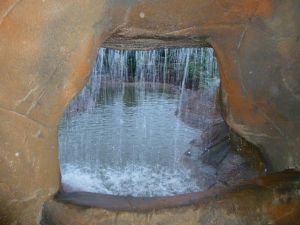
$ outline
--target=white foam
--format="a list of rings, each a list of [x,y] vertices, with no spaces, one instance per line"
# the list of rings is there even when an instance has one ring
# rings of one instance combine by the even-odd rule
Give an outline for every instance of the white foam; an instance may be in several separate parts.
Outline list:
[[[138,165],[132,166],[128,166],[124,168],[115,169],[111,168],[102,168],[98,171],[90,171],[86,168],[79,169],[79,168],[69,164],[62,167],[62,180],[63,186],[68,192],[77,191],[83,191],[106,194],[127,196],[129,195],[137,197],[171,196],[184,193],[201,191],[201,189],[197,186],[196,181],[189,176],[188,172],[180,168],[173,170],[161,167],[152,168],[145,166]]]

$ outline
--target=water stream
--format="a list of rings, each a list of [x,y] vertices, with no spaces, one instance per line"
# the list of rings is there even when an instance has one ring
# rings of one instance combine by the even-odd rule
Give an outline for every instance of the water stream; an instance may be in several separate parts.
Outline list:
[[[59,143],[62,180],[63,186],[66,191],[85,191],[116,195],[149,196],[167,196],[191,192],[200,191],[201,187],[183,166],[179,163],[179,158],[187,149],[190,141],[201,133],[201,127],[190,126],[180,120],[180,116],[175,114],[176,110],[181,107],[182,103],[193,91],[197,91],[201,87],[209,88],[210,84],[215,85],[218,78],[216,62],[212,49],[202,48],[200,49],[163,49],[147,51],[131,51],[107,49],[100,49],[90,80],[86,86],[70,104],[66,110],[59,127]],[[185,93],[186,88],[191,89]]]

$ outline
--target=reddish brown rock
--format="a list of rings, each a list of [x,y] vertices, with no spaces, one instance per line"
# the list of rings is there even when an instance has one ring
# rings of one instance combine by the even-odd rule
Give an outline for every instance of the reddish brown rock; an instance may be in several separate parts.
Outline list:
[[[111,46],[131,47],[139,38],[139,48],[145,48],[163,46],[206,46],[210,44],[216,51],[221,70],[223,101],[226,121],[234,130],[249,141],[261,147],[262,153],[274,170],[280,170],[290,167],[299,167],[300,163],[299,145],[300,141],[299,73],[300,67],[300,25],[299,2],[294,0],[281,1],[273,0],[215,0],[168,0],[164,1],[136,0],[88,0],[84,1],[50,0],[32,1],[2,0],[0,4],[0,167],[0,224],[20,224],[29,225],[38,224],[43,202],[54,194],[59,188],[59,176],[57,140],[57,125],[66,105],[85,83],[99,47],[106,41]],[[274,211],[286,212],[291,208],[274,206]],[[121,45],[126,38],[127,44]]]
[[[81,193],[67,194],[50,201],[45,204],[43,215],[42,225],[65,225],[69,224],[76,225],[82,224],[86,225],[99,224],[103,225],[116,224],[121,224],[130,225],[134,224],[145,225],[154,225],[158,224],[171,225],[205,225],[220,225],[218,224],[230,225],[234,224],[241,225],[254,225],[265,224],[288,225],[298,225],[300,220],[300,196],[299,173],[292,171],[286,171],[284,172],[256,179],[235,187],[227,189],[214,189],[208,192],[187,194],[174,197],[154,198],[135,198],[125,197],[99,196],[97,194]],[[95,207],[88,207],[91,205]]]

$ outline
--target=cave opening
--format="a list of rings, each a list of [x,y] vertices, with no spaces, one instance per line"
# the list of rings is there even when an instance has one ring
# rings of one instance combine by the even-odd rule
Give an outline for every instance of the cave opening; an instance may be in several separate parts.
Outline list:
[[[249,145],[231,132],[222,117],[220,102],[220,77],[216,57],[213,48],[164,48],[144,51],[138,50],[122,50],[106,48],[100,48],[89,82],[78,95],[74,98],[65,111],[59,127],[59,138],[60,160],[63,191],[67,193],[82,192],[99,193],[109,195],[143,197],[172,196],[180,194],[203,191],[216,186],[224,186],[262,174],[264,170],[257,159],[253,160],[254,165],[243,155],[236,153],[242,148],[249,149]]]

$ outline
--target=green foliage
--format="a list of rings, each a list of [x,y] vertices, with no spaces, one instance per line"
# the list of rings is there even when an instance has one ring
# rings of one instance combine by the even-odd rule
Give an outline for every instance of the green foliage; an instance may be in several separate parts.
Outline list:
[[[133,81],[136,74],[136,61],[135,54],[132,50],[130,53],[129,51],[127,62],[128,75]]]
[[[192,51],[191,55],[189,55],[188,74],[186,82],[191,87],[204,87],[208,85],[215,77],[218,77],[218,69],[216,59],[212,56],[211,49],[203,48],[205,49],[196,49],[196,51]],[[155,65],[156,77],[156,81],[163,82],[171,83],[176,85],[180,85],[184,75],[185,67],[185,58],[177,58],[181,53],[176,49],[159,49],[156,53]],[[129,81],[135,81],[137,66],[136,51],[127,51],[127,61],[125,67],[128,73],[128,77]],[[109,61],[110,59],[108,48],[105,52],[104,61],[104,67],[110,69]]]

